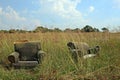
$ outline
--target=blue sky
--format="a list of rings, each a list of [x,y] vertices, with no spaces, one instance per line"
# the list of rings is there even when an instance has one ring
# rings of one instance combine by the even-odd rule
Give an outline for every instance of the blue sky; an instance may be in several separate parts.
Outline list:
[[[48,28],[53,28],[57,27],[61,29],[70,28],[74,29],[75,28],[82,28],[86,25],[90,25],[99,29],[106,27],[110,29],[113,29],[119,26],[120,26],[120,0],[0,0],[0,29],[29,29],[27,30],[35,29],[37,25],[38,26],[44,26]]]

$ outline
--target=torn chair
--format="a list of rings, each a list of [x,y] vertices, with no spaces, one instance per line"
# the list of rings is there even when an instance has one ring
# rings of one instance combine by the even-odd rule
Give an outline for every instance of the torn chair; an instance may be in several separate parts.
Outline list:
[[[13,67],[16,68],[32,68],[36,66],[40,63],[41,63],[45,54],[44,50],[43,52],[41,48],[40,42],[31,42],[27,41],[25,42],[15,42],[14,45],[14,49],[15,51],[8,56],[8,59]]]
[[[92,48],[90,48],[88,44],[83,42],[68,42],[67,45],[69,50],[71,54],[73,59],[74,59],[75,62],[78,62],[78,58],[82,58],[87,59],[85,58],[93,57],[99,54],[100,47],[98,46],[96,46]]]

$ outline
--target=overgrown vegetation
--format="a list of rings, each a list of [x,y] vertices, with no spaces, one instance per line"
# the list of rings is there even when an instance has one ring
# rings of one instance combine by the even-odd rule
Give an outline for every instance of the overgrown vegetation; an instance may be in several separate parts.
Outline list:
[[[31,30],[27,31],[29,30],[16,29],[4,30],[0,30],[0,33],[35,33],[39,32],[43,33],[50,32],[100,32],[100,30],[96,28],[89,25],[86,25],[86,26],[82,28],[83,29],[77,28],[73,29],[67,28],[64,30],[62,30],[58,28],[50,29],[43,26],[38,26],[33,30]],[[109,31],[109,29],[105,27],[101,29],[104,31],[110,32]]]
[[[108,33],[97,32],[85,33],[77,32],[79,33],[67,32],[50,32],[44,33],[38,32],[36,33],[13,33],[15,34],[0,33],[0,59],[5,62],[3,63],[1,63],[0,72],[0,79],[3,80],[71,80],[83,80],[87,79],[94,80],[107,80],[120,79],[119,73],[120,61],[120,54],[119,56],[120,50],[119,52],[120,46],[120,34],[118,33]],[[40,41],[41,43],[42,48],[47,54],[42,64],[39,65],[35,68],[30,70],[26,70],[22,69],[18,70],[10,69],[11,70],[6,69],[3,65],[5,65],[9,63],[7,59],[7,57],[10,53],[14,51],[13,45],[13,41],[14,42],[18,40],[23,40],[36,41]],[[76,41],[87,42],[90,46],[99,45],[101,46],[100,56],[98,57],[92,58],[85,60],[80,59],[78,63],[79,64],[75,64],[71,58],[70,54],[66,45],[68,41]],[[110,69],[104,70],[103,68],[107,66],[117,66],[117,72],[113,71],[108,70]],[[93,73],[96,72],[96,70],[98,75],[97,76]],[[111,79],[111,76],[115,77]]]

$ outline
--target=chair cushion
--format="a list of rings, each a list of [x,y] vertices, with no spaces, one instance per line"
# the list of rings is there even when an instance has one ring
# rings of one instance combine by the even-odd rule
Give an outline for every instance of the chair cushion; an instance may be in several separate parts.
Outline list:
[[[38,61],[18,61],[18,63],[14,63],[13,66],[16,67],[36,67],[34,66],[38,65]]]
[[[83,58],[86,59],[91,57],[95,57],[97,55],[95,54],[86,54],[88,55],[84,55]]]

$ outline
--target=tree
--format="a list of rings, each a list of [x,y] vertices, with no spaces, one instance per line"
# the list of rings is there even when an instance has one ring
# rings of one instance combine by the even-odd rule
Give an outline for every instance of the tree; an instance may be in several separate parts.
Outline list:
[[[99,32],[99,29],[95,28],[91,27],[93,26],[87,25],[80,30],[83,32]]]
[[[33,32],[42,32],[43,33],[49,31],[48,28],[46,28],[42,26],[38,26]]]
[[[80,32],[82,31],[78,28],[73,29],[74,32]]]
[[[8,31],[6,30],[0,30],[0,33],[8,33]]]
[[[109,32],[109,29],[105,27],[103,27],[102,30],[104,32]]]
[[[81,29],[81,31],[86,32],[94,32],[94,30],[91,26],[87,25],[85,27]]]
[[[71,32],[72,30],[73,29],[67,28],[63,31],[66,32]]]
[[[95,28],[94,27],[94,32],[99,32],[99,29]]]
[[[15,33],[17,31],[15,29],[11,29],[10,28],[9,33]]]
[[[62,30],[58,28],[54,28],[54,31],[57,32],[62,32]]]

